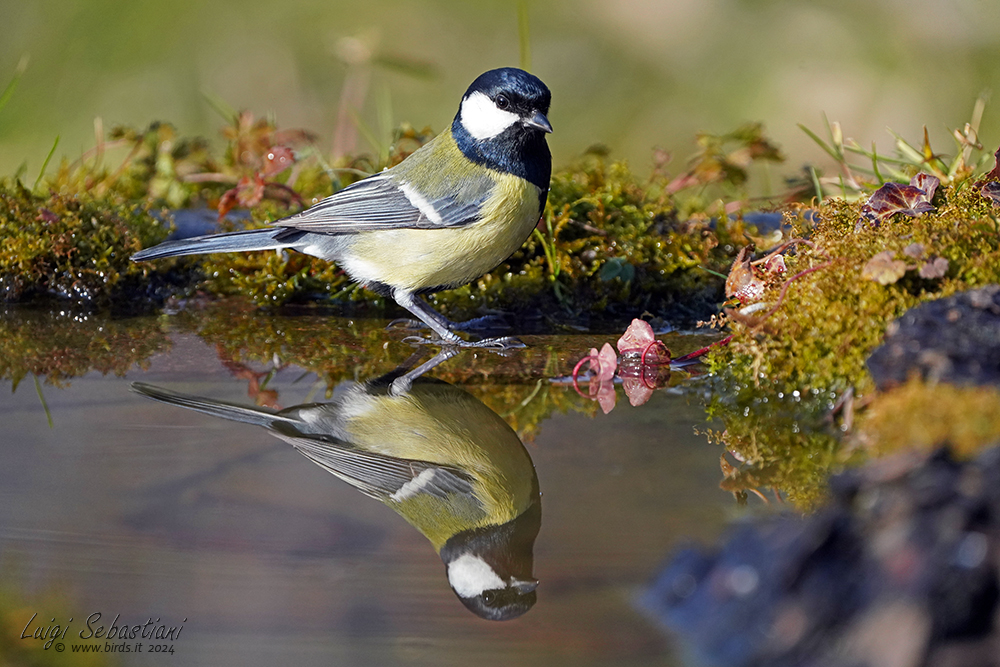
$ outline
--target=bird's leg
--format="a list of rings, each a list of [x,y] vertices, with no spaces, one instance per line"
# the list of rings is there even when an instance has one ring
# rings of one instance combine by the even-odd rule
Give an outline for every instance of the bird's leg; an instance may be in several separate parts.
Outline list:
[[[521,341],[513,337],[488,338],[477,341],[466,341],[453,331],[454,324],[438,313],[425,302],[413,293],[403,290],[393,290],[393,298],[398,304],[409,311],[436,333],[439,340],[430,340],[413,337],[416,342],[462,347],[477,347],[499,349],[508,349],[525,347]]]
[[[441,350],[433,357],[416,368],[412,368],[404,374],[392,381],[390,385],[390,394],[394,396],[399,396],[408,393],[414,381],[415,380],[435,367],[459,353],[458,349],[454,347],[448,347]]]
[[[393,291],[392,296],[397,303],[410,312],[437,334],[441,342],[448,345],[459,345],[465,341],[451,330],[451,322],[438,313],[419,297],[411,292],[397,289]]]

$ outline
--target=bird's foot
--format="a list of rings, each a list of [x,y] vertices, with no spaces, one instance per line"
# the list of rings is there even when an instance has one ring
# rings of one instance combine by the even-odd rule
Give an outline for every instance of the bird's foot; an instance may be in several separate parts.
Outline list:
[[[518,338],[511,336],[497,337],[487,338],[476,341],[463,341],[457,345],[464,348],[483,348],[498,351],[526,348],[528,346]]]

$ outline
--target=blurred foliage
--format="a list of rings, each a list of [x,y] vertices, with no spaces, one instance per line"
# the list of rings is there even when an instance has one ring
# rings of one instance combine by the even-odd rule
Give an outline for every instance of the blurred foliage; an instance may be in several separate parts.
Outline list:
[[[9,380],[14,391],[28,374],[44,379],[45,383],[59,387],[67,386],[70,379],[95,371],[105,374],[112,373],[120,377],[135,365],[143,367],[154,353],[169,349],[170,343],[158,320],[150,317],[115,319],[107,315],[6,307],[0,307],[0,379]]]
[[[961,387],[945,384],[928,383],[914,379],[901,386],[875,396],[871,404],[867,406],[850,441],[854,445],[880,457],[905,448],[917,447],[929,451],[947,442],[958,456],[973,457],[986,446],[995,446],[1000,440],[1000,389],[988,386]]]
[[[99,667],[119,664],[118,655],[102,652],[76,652],[71,650],[72,643],[92,646],[100,642],[96,640],[81,642],[79,636],[81,629],[86,629],[85,620],[80,618],[79,607],[64,594],[65,585],[58,590],[45,590],[31,597],[30,601],[12,587],[10,582],[25,580],[21,568],[7,559],[0,566],[3,584],[0,584],[0,663],[7,667]],[[36,639],[33,635],[36,631],[44,633],[58,624],[59,638]],[[64,651],[58,651],[53,647],[57,641],[65,646]],[[45,647],[50,640],[52,645]]]

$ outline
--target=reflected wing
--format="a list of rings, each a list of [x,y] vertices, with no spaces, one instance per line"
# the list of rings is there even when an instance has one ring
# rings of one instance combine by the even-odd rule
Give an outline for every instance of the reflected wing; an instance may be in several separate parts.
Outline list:
[[[339,443],[335,444],[316,439],[281,435],[282,439],[286,440],[308,458],[328,471],[346,481],[368,495],[383,501],[401,502],[422,494],[428,494],[444,499],[451,495],[473,496],[472,476],[456,468],[414,460],[402,459],[360,450]]]
[[[479,209],[490,193],[486,187],[467,200],[449,197],[428,200],[406,183],[398,180],[387,171],[355,183],[325,199],[303,212],[276,222],[276,226],[289,227],[311,232],[336,234],[402,228],[431,229],[463,226],[479,220]]]

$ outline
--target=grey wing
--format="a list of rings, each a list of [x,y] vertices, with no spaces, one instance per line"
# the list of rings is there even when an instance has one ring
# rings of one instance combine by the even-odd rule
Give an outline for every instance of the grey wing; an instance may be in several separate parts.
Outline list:
[[[397,179],[386,171],[353,184],[323,200],[305,211],[276,222],[277,226],[288,227],[311,232],[336,234],[402,228],[428,229],[463,226],[479,220],[480,205],[489,197],[489,183],[467,200],[451,197],[429,199],[422,196],[410,185]]]
[[[403,459],[361,450],[338,443],[332,443],[314,438],[280,436],[310,460],[368,495],[383,501],[390,500],[400,502],[421,494],[428,494],[444,499],[453,494],[472,496],[473,492],[471,476],[455,467],[443,466],[423,461]]]

